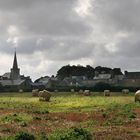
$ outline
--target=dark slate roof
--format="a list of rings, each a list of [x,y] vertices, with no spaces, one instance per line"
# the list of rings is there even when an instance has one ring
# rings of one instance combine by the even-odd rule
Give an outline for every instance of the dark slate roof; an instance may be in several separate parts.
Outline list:
[[[125,76],[126,78],[131,79],[140,79],[140,72],[127,72]]]
[[[31,83],[32,86],[45,86],[45,84],[43,83]]]
[[[3,73],[2,77],[6,77],[6,78],[10,79],[10,74],[12,73],[8,72],[4,74]]]
[[[20,85],[24,82],[26,81],[24,80],[18,79],[16,80],[0,80],[0,83],[4,86],[16,86]]]

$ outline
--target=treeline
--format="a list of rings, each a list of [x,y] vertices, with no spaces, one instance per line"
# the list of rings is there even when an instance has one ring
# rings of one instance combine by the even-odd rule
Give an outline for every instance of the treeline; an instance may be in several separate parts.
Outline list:
[[[57,90],[56,89],[60,92],[71,92],[71,89],[74,89],[75,92],[79,92],[80,90],[84,90],[83,91],[88,89],[89,90],[93,92],[104,92],[104,90],[110,90],[112,92],[122,92],[123,89],[129,89],[130,92],[135,92],[140,89],[140,87],[129,87],[117,86],[111,85],[107,83],[100,82],[94,85],[95,86],[88,87],[84,86],[80,87],[72,86],[56,86],[58,85],[54,86],[50,87],[51,88],[46,88],[46,90],[54,92],[53,91]]]
[[[89,79],[92,79],[95,75],[96,74],[98,73],[99,74],[103,73],[107,74],[118,75],[122,75],[121,69],[119,68],[112,68],[114,69],[107,67],[98,66],[94,68],[92,66],[88,65],[85,67],[80,65],[78,66],[72,65],[74,66],[67,65],[65,66],[64,66],[57,71],[57,77],[61,79],[64,79],[65,77],[76,76],[85,76]]]

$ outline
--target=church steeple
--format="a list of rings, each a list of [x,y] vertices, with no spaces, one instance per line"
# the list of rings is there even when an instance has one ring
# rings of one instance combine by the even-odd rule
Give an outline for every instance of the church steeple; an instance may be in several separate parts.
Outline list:
[[[17,51],[15,51],[13,64],[13,69],[18,69],[17,59],[16,52]]]
[[[16,79],[20,78],[20,69],[18,67],[17,58],[16,53],[16,49],[14,55],[13,67],[11,68],[11,72],[10,76],[12,80],[16,80]]]

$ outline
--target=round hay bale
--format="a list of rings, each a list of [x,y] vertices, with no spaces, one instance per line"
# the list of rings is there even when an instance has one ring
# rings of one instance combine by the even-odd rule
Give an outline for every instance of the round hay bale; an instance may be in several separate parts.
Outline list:
[[[38,97],[39,91],[38,89],[34,89],[33,91],[32,89],[32,96],[34,97]]]
[[[135,94],[135,102],[140,102],[140,90],[138,90]]]
[[[50,101],[51,95],[51,93],[49,91],[45,90],[41,91],[39,93],[39,101],[48,101],[46,102]]]
[[[58,92],[58,90],[54,90],[54,92]]]
[[[123,89],[122,92],[124,94],[129,94],[129,89]]]
[[[75,90],[73,89],[71,89],[71,92],[75,92]]]
[[[80,89],[78,93],[81,94],[83,94],[84,91]]]
[[[19,93],[23,93],[23,89],[19,89]]]
[[[83,94],[85,96],[90,96],[91,95],[90,90],[85,90]]]
[[[110,90],[104,90],[104,96],[110,96]]]

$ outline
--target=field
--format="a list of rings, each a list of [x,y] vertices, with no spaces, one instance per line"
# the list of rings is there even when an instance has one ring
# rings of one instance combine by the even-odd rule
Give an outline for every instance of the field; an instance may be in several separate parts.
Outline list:
[[[134,93],[130,93],[126,95],[119,93],[114,93],[109,97],[104,97],[102,93],[94,93],[90,96],[79,95],[76,93],[52,93],[52,97],[50,102],[40,102],[38,97],[32,97],[30,93],[0,93],[0,133],[1,139],[13,139],[13,136],[17,134],[18,132],[23,131],[28,132],[34,135],[37,139],[41,139],[42,135],[44,135],[50,139],[48,140],[54,139],[52,140],[57,140],[57,135],[62,134],[68,130],[73,127],[86,129],[91,134],[93,139],[102,140],[136,140],[140,140],[140,104],[134,102]]]

